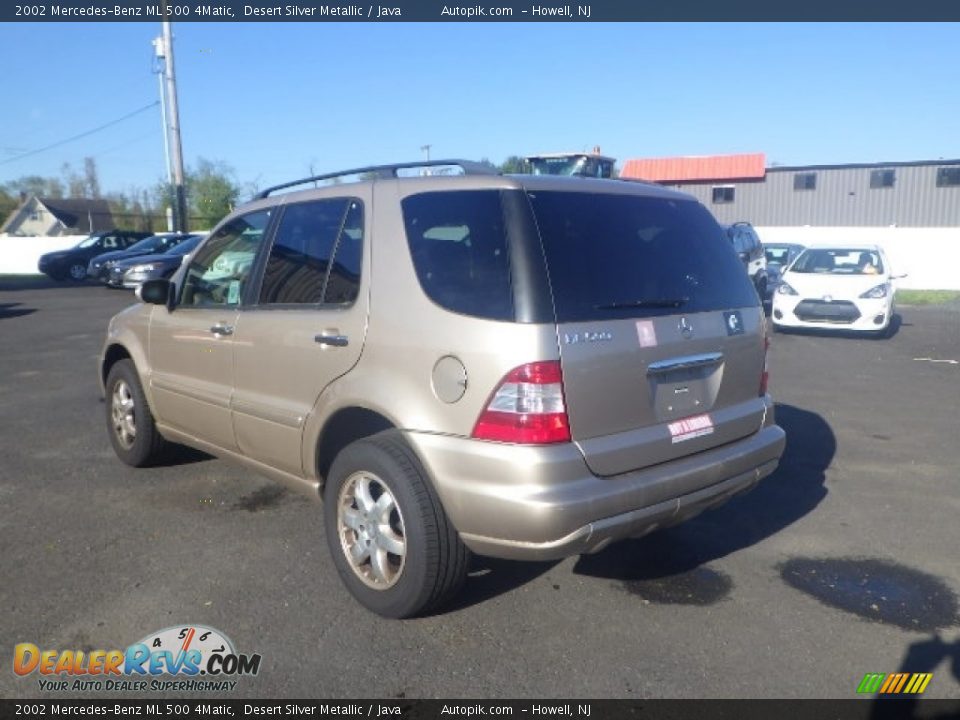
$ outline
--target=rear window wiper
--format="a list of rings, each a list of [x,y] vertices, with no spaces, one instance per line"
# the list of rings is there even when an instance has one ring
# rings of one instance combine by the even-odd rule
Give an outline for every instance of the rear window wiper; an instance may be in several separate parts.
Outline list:
[[[685,297],[684,298],[672,299],[665,298],[615,302],[595,305],[594,309],[600,310],[611,309],[660,308],[678,308],[686,304],[690,299]]]

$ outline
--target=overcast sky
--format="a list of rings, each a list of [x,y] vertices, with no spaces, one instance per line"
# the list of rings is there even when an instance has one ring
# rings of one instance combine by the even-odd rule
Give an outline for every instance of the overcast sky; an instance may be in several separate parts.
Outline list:
[[[184,153],[188,166],[199,156],[231,164],[239,181],[269,185],[316,172],[422,158],[421,145],[432,144],[431,156],[502,161],[507,155],[600,148],[616,158],[763,152],[769,165],[896,161],[960,157],[960,26],[947,24],[666,24],[482,23],[382,24],[350,23],[193,23],[174,25]],[[7,80],[0,120],[0,183],[26,175],[58,175],[65,161],[80,169],[85,156],[96,157],[104,191],[151,186],[165,174],[159,106],[80,139],[18,161],[13,158],[119,119],[159,99],[150,40],[161,33],[160,23],[63,23],[59,24],[0,24],[0,65]]]

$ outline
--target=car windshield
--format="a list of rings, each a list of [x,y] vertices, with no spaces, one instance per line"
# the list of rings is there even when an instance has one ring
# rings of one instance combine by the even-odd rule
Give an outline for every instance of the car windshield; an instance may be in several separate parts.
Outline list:
[[[79,248],[86,248],[91,247],[95,245],[102,239],[103,235],[91,235],[80,242],[77,246]]]
[[[196,236],[192,236],[180,242],[168,250],[166,254],[171,255],[176,255],[181,256],[189,254],[199,243],[202,237]]]
[[[141,240],[127,248],[129,251],[146,252],[150,252],[164,248],[168,244],[169,239],[162,236],[151,236]]]
[[[767,245],[765,248],[765,253],[768,263],[776,263],[782,265],[786,265],[792,256],[796,254],[795,246],[783,245],[779,246],[775,245]]]
[[[801,254],[790,269],[791,272],[811,274],[862,275],[882,274],[884,270],[879,254],[876,250],[851,248],[815,248],[806,250]]]

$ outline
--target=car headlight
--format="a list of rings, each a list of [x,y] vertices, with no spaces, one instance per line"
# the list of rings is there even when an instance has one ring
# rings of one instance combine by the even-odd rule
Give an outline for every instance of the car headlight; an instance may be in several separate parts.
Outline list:
[[[142,273],[151,272],[155,270],[157,266],[153,264],[149,264],[134,265],[128,272],[135,273]]]
[[[797,291],[791,287],[788,283],[784,281],[779,284],[777,291],[779,294],[788,295],[798,295]]]
[[[886,297],[889,291],[889,286],[887,282],[874,287],[863,293],[859,297],[863,299],[878,299]]]

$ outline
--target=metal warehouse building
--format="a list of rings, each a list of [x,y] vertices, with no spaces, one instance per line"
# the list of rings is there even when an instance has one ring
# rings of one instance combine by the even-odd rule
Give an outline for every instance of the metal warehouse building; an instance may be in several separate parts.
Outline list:
[[[858,164],[766,167],[764,154],[737,155],[627,160],[620,177],[652,181],[690,193],[710,209],[720,222],[748,221],[758,226],[903,227],[931,228],[960,227],[960,160],[947,160]]]

